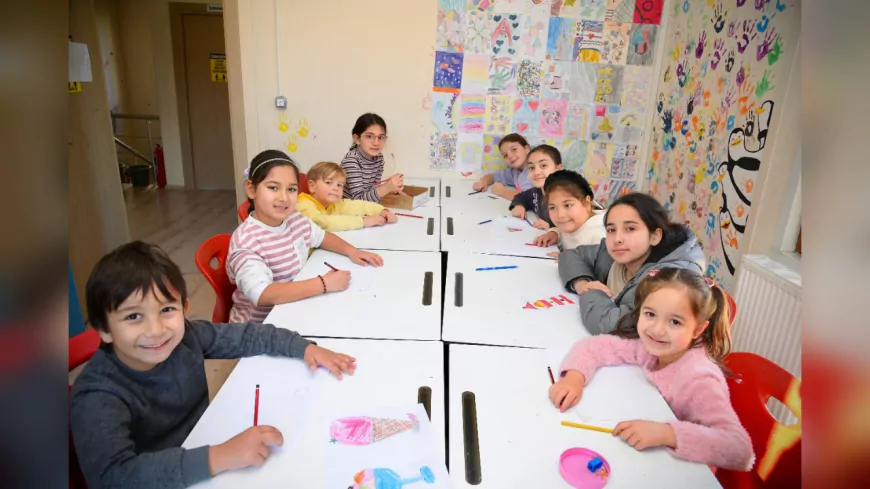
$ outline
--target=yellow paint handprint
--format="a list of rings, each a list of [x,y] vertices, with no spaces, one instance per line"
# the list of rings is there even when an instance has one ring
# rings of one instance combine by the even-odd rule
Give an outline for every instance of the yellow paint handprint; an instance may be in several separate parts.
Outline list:
[[[295,153],[298,149],[297,140],[295,134],[289,134],[289,135],[286,141],[286,147],[287,151],[291,153]]]
[[[300,119],[297,129],[297,133],[302,137],[307,137],[310,132],[310,127],[307,119]]]
[[[286,133],[289,129],[290,127],[287,118],[288,117],[284,114],[280,114],[278,117],[278,129],[280,132],[284,132]]]

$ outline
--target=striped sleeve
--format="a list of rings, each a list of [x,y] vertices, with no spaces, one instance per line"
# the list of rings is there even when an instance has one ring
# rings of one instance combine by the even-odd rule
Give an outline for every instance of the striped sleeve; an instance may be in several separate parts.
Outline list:
[[[363,163],[359,158],[354,157],[354,152],[350,152],[342,161],[341,165],[346,174],[347,179],[344,191],[344,197],[355,200],[363,200],[373,202],[379,202],[380,200],[374,185],[382,174],[383,167],[364,168]]]
[[[261,255],[249,248],[245,247],[244,239],[242,234],[235,234],[231,241],[231,247],[226,266],[229,278],[234,282],[241,293],[254,305],[258,304],[260,296],[267,287],[273,283],[273,273]]]

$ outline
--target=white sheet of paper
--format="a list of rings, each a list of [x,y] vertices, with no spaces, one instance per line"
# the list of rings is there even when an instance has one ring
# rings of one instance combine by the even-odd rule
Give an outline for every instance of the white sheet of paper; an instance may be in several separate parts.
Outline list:
[[[329,264],[340,270],[350,271],[351,275],[351,279],[348,290],[365,291],[369,289],[373,283],[376,267],[370,265],[366,266],[361,266],[354,263],[347,257],[342,255],[338,255],[330,259]],[[322,263],[311,264],[316,266],[316,270],[315,275],[328,273],[331,269],[326,264]]]
[[[389,407],[348,412],[344,411],[325,414],[321,420],[318,432],[322,431],[325,454],[327,487],[343,488],[348,487],[357,488],[363,485],[354,485],[354,477],[361,472],[366,487],[396,487],[445,489],[452,487],[445,465],[436,454],[437,446],[435,435],[422,404]],[[397,420],[410,425],[410,415],[414,416],[419,424],[416,428],[400,427],[397,433],[367,444],[348,444],[350,436],[332,436],[331,425],[336,422],[343,426],[348,426],[341,419],[366,417],[373,419],[374,426],[379,427],[389,420]],[[379,480],[393,484],[376,484]]]
[[[68,59],[69,71],[69,82],[92,82],[92,77],[91,64],[88,50],[86,44],[73,42],[69,41],[69,55]]]

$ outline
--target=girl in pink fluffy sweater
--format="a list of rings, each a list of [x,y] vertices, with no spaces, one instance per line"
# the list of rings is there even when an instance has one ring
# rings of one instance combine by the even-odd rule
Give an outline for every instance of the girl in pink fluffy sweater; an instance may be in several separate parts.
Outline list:
[[[649,380],[657,387],[679,420],[663,423],[641,420],[621,421],[612,433],[639,450],[663,445],[675,456],[689,461],[736,470],[749,470],[754,462],[751,440],[732,408],[721,362],[731,347],[729,305],[724,292],[707,279],[690,270],[673,268],[651,271],[638,287],[638,308],[621,319],[614,333],[590,338],[577,342],[562,363],[560,380],[550,387],[550,399],[563,412],[579,402],[584,387],[599,367],[627,364],[639,365]]]

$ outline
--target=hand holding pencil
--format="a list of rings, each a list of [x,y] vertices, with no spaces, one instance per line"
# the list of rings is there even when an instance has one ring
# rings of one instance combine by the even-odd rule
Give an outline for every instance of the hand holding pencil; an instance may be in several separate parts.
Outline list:
[[[551,401],[563,413],[568,409],[576,405],[582,396],[583,388],[586,380],[584,375],[578,371],[570,370],[560,379],[550,387],[549,394]]]

